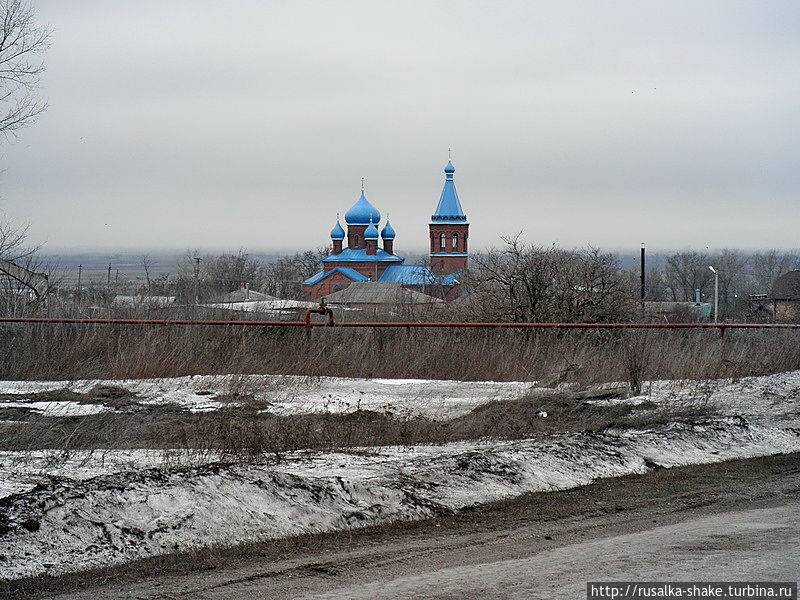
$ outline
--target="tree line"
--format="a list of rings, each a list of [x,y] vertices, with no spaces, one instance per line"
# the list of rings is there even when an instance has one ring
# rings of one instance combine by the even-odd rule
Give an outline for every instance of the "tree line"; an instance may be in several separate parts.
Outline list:
[[[503,245],[475,255],[466,282],[470,292],[469,313],[490,320],[526,322],[617,322],[641,318],[640,268],[638,264],[624,268],[618,255],[595,248],[564,249],[557,246],[545,247],[526,243],[518,236],[503,238]],[[719,274],[719,313],[725,318],[742,321],[764,318],[755,316],[753,296],[769,295],[776,278],[792,270],[800,269],[800,255],[795,251],[768,250],[749,252],[725,248],[719,252],[678,251],[649,262],[645,279],[645,300],[651,302],[694,302],[699,289],[701,302],[713,302],[715,276],[708,266],[713,266]]]

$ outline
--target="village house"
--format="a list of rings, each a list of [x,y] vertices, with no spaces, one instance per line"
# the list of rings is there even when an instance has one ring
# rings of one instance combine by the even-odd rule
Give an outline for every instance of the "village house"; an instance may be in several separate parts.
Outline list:
[[[769,299],[772,304],[774,321],[781,323],[795,323],[800,322],[800,270],[793,270],[783,275],[776,280],[772,288]]]

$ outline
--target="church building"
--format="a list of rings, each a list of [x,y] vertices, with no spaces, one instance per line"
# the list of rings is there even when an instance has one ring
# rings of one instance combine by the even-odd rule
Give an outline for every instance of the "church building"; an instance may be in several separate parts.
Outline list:
[[[388,221],[381,227],[381,213],[367,200],[362,186],[361,196],[345,215],[347,231],[337,221],[331,233],[332,253],[322,260],[322,270],[303,282],[307,300],[314,300],[345,288],[354,282],[370,281],[400,283],[404,287],[450,299],[458,297],[459,277],[467,270],[469,224],[461,206],[454,182],[455,166],[449,161],[444,170],[445,181],[438,205],[428,225],[430,242],[430,265],[405,265],[405,259],[394,252],[396,232]]]

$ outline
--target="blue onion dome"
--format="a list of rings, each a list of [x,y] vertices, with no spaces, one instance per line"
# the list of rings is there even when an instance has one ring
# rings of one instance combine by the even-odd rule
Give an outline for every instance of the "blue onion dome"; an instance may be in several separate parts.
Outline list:
[[[381,216],[380,212],[367,200],[362,189],[360,199],[349,209],[345,215],[345,220],[348,225],[367,225],[373,222],[380,222]]]
[[[450,160],[449,159],[448,163],[444,169],[444,173],[450,174],[454,173],[456,169],[455,168]]]
[[[345,237],[345,232],[337,219],[336,223],[330,234],[331,239],[336,240],[343,240]]]
[[[374,223],[370,219],[370,223],[364,233],[364,238],[370,240],[374,239],[377,240],[379,236],[378,230]]]
[[[396,235],[394,230],[388,220],[385,226],[382,230],[381,235],[382,239],[387,240],[391,240],[395,239]]]

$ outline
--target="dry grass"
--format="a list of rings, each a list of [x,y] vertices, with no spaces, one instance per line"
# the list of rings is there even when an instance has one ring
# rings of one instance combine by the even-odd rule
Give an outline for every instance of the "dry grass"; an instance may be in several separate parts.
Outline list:
[[[488,404],[463,417],[442,422],[419,418],[405,419],[368,411],[340,414],[278,416],[263,412],[271,390],[255,389],[248,372],[321,376],[425,378],[464,380],[535,380],[546,378],[583,385],[624,380],[635,393],[647,379],[702,380],[772,373],[800,368],[800,345],[795,331],[729,331],[724,339],[712,331],[559,331],[467,330],[258,329],[172,326],[146,329],[127,327],[23,326],[0,329],[0,377],[6,379],[150,378],[196,374],[230,374],[226,393],[215,399],[229,400],[230,406],[207,414],[191,414],[177,407],[144,407],[126,390],[113,386],[97,388],[85,395],[63,390],[26,398],[37,400],[57,399],[106,404],[115,411],[79,417],[38,416],[10,406],[2,417],[22,422],[0,424],[0,448],[19,450],[46,448],[67,452],[98,449],[181,448],[200,458],[210,455],[241,460],[303,448],[335,449],[396,444],[438,443],[486,437],[512,439],[560,431],[598,430],[613,426],[635,427],[706,414],[708,406],[678,406],[656,410],[647,406],[593,405],[555,392]]]
[[[648,379],[708,379],[772,373],[800,368],[800,346],[797,331],[728,331],[723,339],[714,331],[563,331],[380,329],[306,329],[179,326],[143,328],[121,326],[13,325],[0,328],[0,380],[65,380],[89,378],[151,378],[196,374],[263,373],[320,376],[427,378],[462,380],[534,380],[569,369],[571,380],[584,382],[629,381],[633,387]]]

